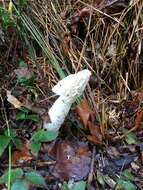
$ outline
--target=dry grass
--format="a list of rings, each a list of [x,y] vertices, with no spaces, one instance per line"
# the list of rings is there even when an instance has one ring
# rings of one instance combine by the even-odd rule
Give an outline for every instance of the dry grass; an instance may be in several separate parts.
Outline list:
[[[59,64],[60,69],[52,65],[52,68],[55,67],[56,71],[54,75],[57,81],[57,71],[61,78],[64,76],[59,73],[63,71],[67,74],[76,72],[84,68],[90,69],[93,73],[94,78],[96,78],[96,86],[104,93],[106,89],[110,94],[119,92],[121,97],[119,98],[125,98],[130,90],[137,88],[141,85],[141,74],[140,53],[142,38],[142,28],[143,20],[141,14],[143,4],[142,1],[131,1],[129,6],[118,13],[111,14],[105,13],[102,9],[98,9],[94,2],[90,3],[86,1],[63,1],[58,1],[51,2],[45,0],[38,2],[31,2],[30,8],[30,14],[24,15],[24,17],[29,23],[33,22],[42,35],[43,45],[41,47],[47,55],[50,50],[50,54],[54,57],[53,62],[56,60]],[[77,35],[75,34],[71,37],[68,33],[72,33],[67,26],[71,25],[72,19],[84,8],[88,8],[90,13],[88,16],[81,18],[82,22],[82,27],[78,22],[78,26],[77,30],[84,26],[83,31],[77,31]],[[43,56],[43,62],[40,66],[45,74],[49,77],[49,81],[51,81],[49,71],[49,61],[45,60],[45,56]],[[66,21],[62,18],[64,14],[68,14]],[[67,39],[65,35],[69,35]],[[28,19],[32,17],[31,21]]]

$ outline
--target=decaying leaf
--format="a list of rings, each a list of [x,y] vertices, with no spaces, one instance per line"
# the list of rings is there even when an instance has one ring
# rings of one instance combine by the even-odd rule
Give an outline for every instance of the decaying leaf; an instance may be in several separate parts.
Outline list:
[[[29,102],[23,103],[19,101],[16,97],[12,95],[10,91],[7,90],[7,101],[11,103],[16,109],[21,109],[21,107],[24,107],[32,111],[33,112],[37,113],[37,114],[41,115],[45,114],[46,116],[45,115],[45,119],[44,121],[48,118],[48,114],[46,115],[45,112],[46,112],[44,108],[40,107],[36,107],[36,106]]]
[[[135,124],[134,128],[136,129],[140,128],[143,122],[143,110],[141,110],[141,111],[137,113],[137,118],[136,116]]]
[[[66,57],[67,56],[69,55],[69,53],[72,41],[70,33],[66,33],[63,38],[62,43],[61,41],[61,46]]]
[[[101,128],[97,125],[92,124],[92,122],[88,121],[88,127],[90,131],[91,135],[88,135],[87,138],[88,140],[96,144],[102,144],[102,137],[100,129]]]
[[[12,95],[10,91],[7,91],[7,101],[11,103],[15,108],[20,109],[23,105],[17,98]]]
[[[28,142],[24,144],[23,144],[22,148],[19,150],[14,151],[12,155],[12,163],[14,164],[18,164],[28,162],[32,160],[33,158],[33,157],[30,151],[29,146],[30,143]]]
[[[129,0],[104,0],[103,2],[102,0],[101,6],[99,5],[101,10],[107,13],[108,14],[118,13],[121,12],[121,11],[129,6]]]
[[[78,114],[82,123],[83,123],[84,127],[87,128],[87,126],[90,115],[91,114],[93,113],[90,107],[89,106],[89,105],[86,99],[83,99],[80,103],[76,108],[76,111]]]
[[[94,113],[89,106],[89,105],[86,99],[83,99],[80,104],[76,107],[76,112],[77,112],[79,116],[81,121],[86,129],[89,129],[90,133],[90,135],[87,135],[87,139],[93,143],[98,144],[102,144],[102,137],[100,127],[97,125],[95,125],[94,118],[95,118],[95,114]]]
[[[51,144],[49,151],[49,156],[53,157],[56,161],[56,164],[53,169],[52,167],[51,170],[52,174],[56,177],[60,178],[62,180],[66,180],[73,179],[77,181],[82,180],[87,178],[90,168],[91,157],[91,153],[86,143],[79,142],[76,144],[66,140],[64,141],[56,141],[56,142]]]
[[[143,121],[143,110],[142,110],[138,112],[135,120],[135,124],[134,127],[133,127],[129,130],[128,130],[127,134],[121,136],[121,138],[125,137],[125,136],[134,131],[140,128],[141,128]]]
[[[74,14],[71,19],[70,25],[69,29],[70,27],[71,34],[77,35],[79,31],[79,28],[81,28],[85,29],[86,27],[83,20],[85,18],[89,18],[90,14],[91,16],[93,11],[94,13],[94,8],[95,10],[99,10],[98,13],[99,13],[100,11],[101,15],[110,14],[118,13],[122,11],[129,6],[129,0],[96,0],[95,2],[94,0],[94,5],[90,7],[91,6],[86,6],[74,13]],[[83,30],[82,32],[84,33]]]

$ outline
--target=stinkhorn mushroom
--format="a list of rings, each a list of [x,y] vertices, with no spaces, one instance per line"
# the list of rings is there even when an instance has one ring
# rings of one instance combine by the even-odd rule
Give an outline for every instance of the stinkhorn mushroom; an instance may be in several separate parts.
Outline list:
[[[44,123],[43,127],[49,131],[58,131],[63,123],[71,107],[71,106],[79,96],[81,96],[89,80],[91,73],[89,70],[85,69],[75,74],[72,74],[66,77],[60,81],[54,86],[52,90],[55,94],[59,95],[59,97],[54,103],[50,109],[48,113],[50,118],[50,123]]]

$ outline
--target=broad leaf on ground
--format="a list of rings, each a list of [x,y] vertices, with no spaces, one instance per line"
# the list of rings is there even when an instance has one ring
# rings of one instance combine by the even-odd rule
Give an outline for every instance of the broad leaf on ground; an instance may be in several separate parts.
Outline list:
[[[86,179],[89,173],[91,160],[91,153],[86,143],[80,142],[82,141],[76,142],[71,142],[67,140],[63,141],[58,141],[58,140],[55,142],[50,144],[49,147],[48,154],[56,160],[56,164],[54,168],[52,166],[51,168],[51,172],[55,177],[66,180],[73,179],[77,181]]]
[[[18,179],[22,178],[23,174],[23,170],[19,168],[15,168],[17,169],[12,169],[10,174],[11,178],[11,183],[12,183],[17,179]],[[7,171],[3,174],[4,175],[0,177],[0,184],[7,183],[9,174],[9,171]]]
[[[12,185],[11,190],[29,190],[29,184],[24,180],[16,180]]]
[[[11,139],[10,137],[2,135],[0,135],[0,156],[1,156],[8,145]]]
[[[36,142],[46,142],[51,141],[55,139],[56,139],[57,135],[58,137],[58,132],[50,131],[41,130],[37,132],[32,136],[32,140]]]
[[[32,183],[33,185],[40,186],[46,186],[45,180],[44,179],[40,174],[35,171],[31,172],[29,172],[25,174],[25,179]]]
[[[117,190],[122,190],[120,189],[129,190],[136,190],[137,189],[136,187],[132,182],[123,180],[122,180],[123,179],[119,180],[116,188],[114,189]]]

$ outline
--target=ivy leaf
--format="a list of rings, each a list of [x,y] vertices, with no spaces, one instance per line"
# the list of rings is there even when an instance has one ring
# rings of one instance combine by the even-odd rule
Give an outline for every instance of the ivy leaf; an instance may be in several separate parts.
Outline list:
[[[40,149],[41,145],[41,143],[40,142],[36,142],[32,141],[31,143],[31,147],[30,145],[32,153],[35,155],[37,155]]]
[[[37,132],[33,135],[32,140],[32,141],[39,142],[48,142],[53,140],[56,139],[57,135],[58,137],[58,132],[52,131],[47,131],[41,130]]]
[[[21,178],[22,178],[23,174],[23,170],[19,168],[15,168],[17,169],[12,169],[10,174],[11,176],[11,183],[13,183],[16,179]],[[0,178],[0,184],[7,183],[9,174],[9,171],[6,171],[8,172],[4,172],[6,173],[1,177]]]
[[[29,188],[29,184],[24,180],[16,180],[12,185],[11,190],[28,190]]]
[[[0,136],[0,156],[1,156],[6,148],[10,142],[11,138],[7,136],[1,135]]]
[[[40,186],[46,186],[46,184],[44,178],[39,174],[35,171],[31,172],[29,172],[25,174],[25,179],[32,183],[33,185]]]
[[[58,137],[58,132],[52,131],[39,130],[39,131],[35,133],[32,137],[31,148],[32,153],[36,155],[37,155],[40,149],[42,141],[43,142],[48,142],[53,140],[56,139],[57,135]]]

